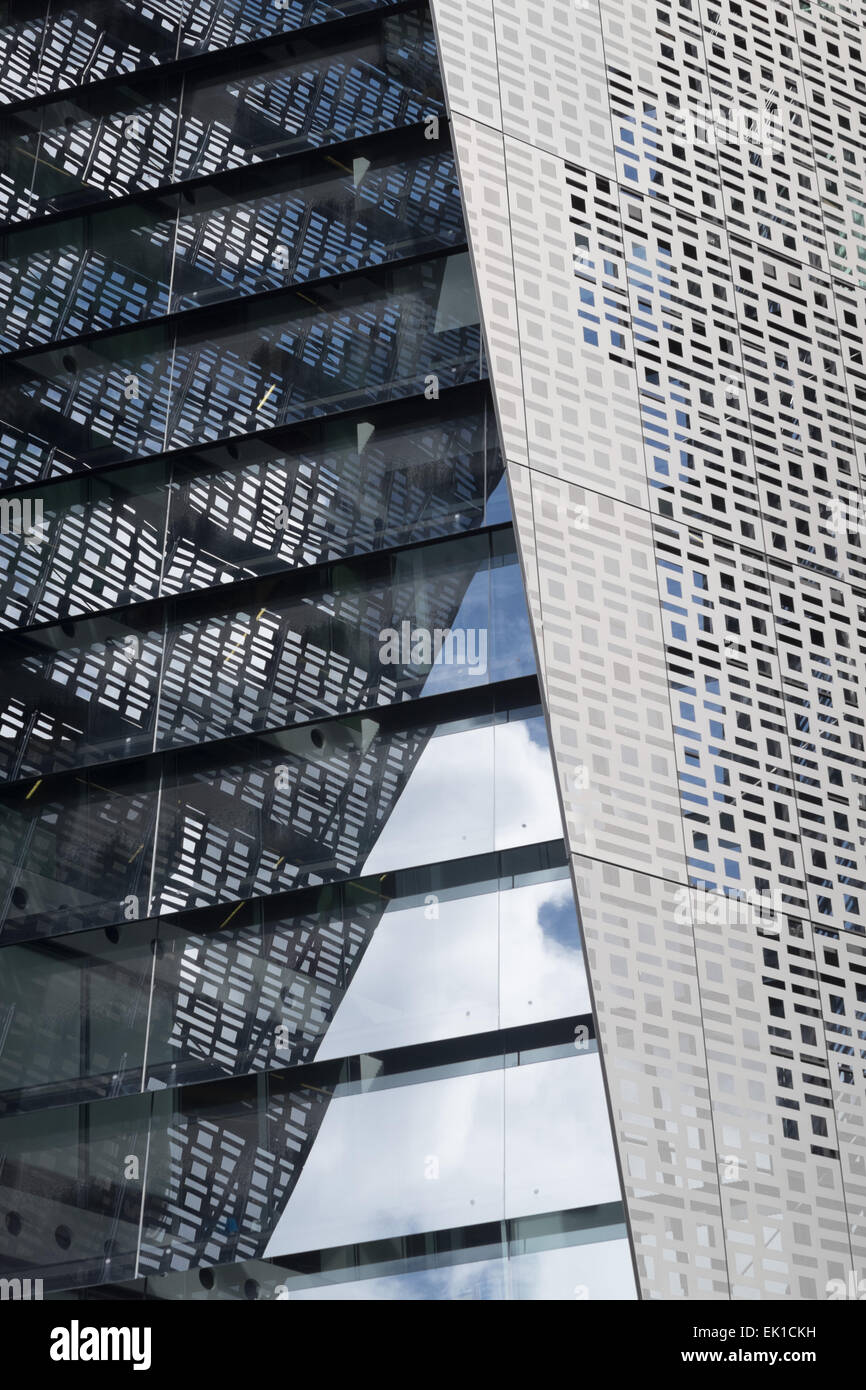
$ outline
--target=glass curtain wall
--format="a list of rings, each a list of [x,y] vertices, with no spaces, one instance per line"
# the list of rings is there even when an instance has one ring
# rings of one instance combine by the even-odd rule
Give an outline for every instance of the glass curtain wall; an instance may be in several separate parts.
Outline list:
[[[634,1282],[577,918],[562,831],[430,15],[417,0],[309,0],[137,8],[83,2],[30,8],[3,28],[0,284],[9,303],[0,356],[0,1276],[40,1278],[57,1299],[630,1299]]]

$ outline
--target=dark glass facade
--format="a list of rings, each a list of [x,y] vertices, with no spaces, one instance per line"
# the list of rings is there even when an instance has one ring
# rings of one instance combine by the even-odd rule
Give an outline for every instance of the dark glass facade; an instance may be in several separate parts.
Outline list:
[[[0,702],[0,1277],[41,1279],[50,1298],[630,1299],[635,1289],[576,914],[430,16],[424,3],[263,3],[156,8],[150,21],[130,6],[98,3],[6,14],[0,281],[11,305],[0,343]]]

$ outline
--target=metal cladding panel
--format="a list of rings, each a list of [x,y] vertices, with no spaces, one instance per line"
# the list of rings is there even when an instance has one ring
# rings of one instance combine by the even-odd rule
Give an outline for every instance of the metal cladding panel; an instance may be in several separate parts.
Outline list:
[[[492,379],[590,970],[641,1288],[644,1298],[822,1299],[863,1274],[864,1135],[864,734],[864,315],[866,311],[863,4],[841,10],[714,0],[652,7],[629,0],[534,4],[526,0],[432,1]]]

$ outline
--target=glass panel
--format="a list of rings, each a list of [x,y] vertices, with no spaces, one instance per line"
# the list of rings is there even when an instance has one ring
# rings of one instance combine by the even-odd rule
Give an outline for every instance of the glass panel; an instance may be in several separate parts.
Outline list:
[[[174,1084],[311,1061],[349,980],[376,929],[384,904],[372,886],[324,889],[290,909],[272,909],[259,904],[227,909],[220,923],[161,922],[148,1047],[148,1084]]]
[[[279,183],[260,166],[244,172],[245,186],[242,206],[223,186],[199,188],[189,194],[194,211],[184,201],[177,231],[172,308],[179,311],[351,271],[401,257],[452,247],[465,239],[454,162],[450,151],[431,153],[428,143],[422,154],[395,161],[392,137],[385,151],[353,145],[351,153],[326,158],[308,171],[288,170]],[[260,197],[251,196],[257,183],[264,186]]]
[[[415,1233],[444,1231],[521,1218],[511,1230],[512,1255],[534,1252],[609,1229],[620,1198],[597,1055],[515,1065],[491,1057],[488,1069],[429,1080],[413,1072],[376,1085],[377,1057],[370,1057],[368,1079],[346,1085],[338,1067],[246,1078],[80,1105],[68,1105],[0,1121],[0,1198],[9,1218],[0,1229],[0,1272],[47,1278],[49,1289],[173,1272],[199,1264],[274,1258],[331,1247],[345,1269],[339,1246],[376,1241],[380,1249],[363,1252],[367,1263],[388,1258],[383,1242],[393,1241],[395,1259]],[[531,1214],[556,1193],[568,1191],[576,1219],[557,1208],[534,1227]],[[138,1268],[133,1260],[141,1188],[146,1193]]]
[[[226,611],[218,596],[208,602],[204,616],[187,619],[170,614],[165,669],[160,687],[158,747],[197,743],[402,700],[422,693],[433,660],[448,674],[441,684],[453,690],[490,679],[486,644],[490,627],[491,573],[488,538],[484,534],[392,556],[389,561],[342,563],[332,569],[322,586],[299,593],[294,580],[256,585],[243,607]],[[464,594],[479,588],[484,601],[474,605],[477,628],[463,629]],[[533,669],[528,624],[523,614],[524,668]],[[418,661],[416,647],[400,638],[409,635],[431,636]],[[437,634],[451,633],[436,655]]]
[[[172,178],[180,180],[283,156],[295,151],[423,121],[431,115],[444,113],[432,25],[428,15],[411,12],[386,16],[349,37],[320,38],[314,48],[299,44],[294,55],[259,50],[231,57],[218,73],[190,77],[184,85],[182,115]]]
[[[321,1060],[403,1046],[589,1012],[589,1000],[571,884],[565,870],[559,878],[517,888],[480,884],[391,901],[371,933],[317,1054]],[[557,937],[546,935],[544,926],[556,923]]]
[[[602,1241],[561,1250],[553,1250],[517,1256],[508,1263],[511,1280],[510,1299],[538,1301],[574,1299],[593,1301],[623,1300],[632,1301],[636,1299],[633,1268],[628,1239],[624,1237],[618,1240]]]
[[[408,866],[419,861],[419,845],[430,861],[451,859],[492,849],[556,838],[562,831],[543,717],[512,717],[496,724],[487,720],[467,721],[466,726],[442,725],[414,751],[412,769],[386,822],[364,864],[365,874]]]
[[[9,519],[0,534],[0,628],[24,627],[31,623],[114,607],[155,596],[159,593],[170,466],[159,459],[144,469],[115,470],[105,475],[80,478],[0,501],[0,514]]]
[[[264,1251],[266,1258],[345,1243],[373,1240],[470,1223],[501,1220],[504,1215],[502,1162],[504,1114],[503,1071],[495,1071],[341,1097],[330,1102],[296,1185]],[[345,1179],[350,1164],[351,1183]]]
[[[479,378],[481,337],[474,308],[475,323],[450,326],[439,313],[440,293],[449,257],[326,284],[259,303],[239,306],[232,318],[241,326],[227,332],[223,312],[205,313],[173,330],[168,324],[105,337],[88,344],[38,353],[7,366],[0,404],[10,425],[2,437],[3,478],[16,482],[99,466],[135,456],[254,432],[316,415],[360,408],[385,400],[430,393],[434,378],[437,391]],[[54,456],[58,446],[65,451],[60,462]]]
[[[283,0],[279,6],[270,0],[208,0],[192,7],[183,19],[181,37],[182,52],[199,53],[222,49],[284,31],[335,20],[393,4],[397,0]]]
[[[0,115],[0,220],[14,222],[39,214],[39,199],[32,193],[36,172],[42,113],[38,110],[21,112],[14,116]]]
[[[526,1216],[565,1208],[613,1202],[621,1197],[598,1053],[576,1053],[572,1056],[509,1068],[504,1073],[505,1138],[504,1147],[505,1201],[508,1215]]]
[[[265,1077],[260,1078],[157,1093],[154,1099],[154,1117],[150,1134],[145,1205],[139,1274],[158,1274],[200,1263],[217,1263],[258,1256],[312,1149],[329,1103],[329,1087],[287,1087],[268,1090]]]
[[[4,23],[0,29],[0,96],[4,105],[19,100],[26,100],[32,93],[39,52],[45,35],[48,0],[41,7],[37,6],[22,20],[11,23]],[[4,19],[9,6],[3,5]]]
[[[391,259],[452,247],[465,240],[453,158],[449,151],[433,153],[421,134],[414,141],[418,152],[396,159],[391,135],[386,150],[376,141],[345,155],[348,165],[322,154],[284,171],[244,170],[244,188],[231,182],[126,205],[43,226],[14,228],[6,233],[0,253],[0,287],[11,307],[0,333],[0,349],[15,350],[159,317],[170,310],[181,311],[379,264]]]
[[[518,844],[555,838],[562,833],[562,823],[543,714],[509,721],[497,724],[495,733],[496,780],[493,795],[496,829],[495,848],[502,849]]]
[[[81,1106],[66,1106],[0,1122],[0,1204],[6,1216],[0,1227],[0,1277],[22,1273],[45,1279],[46,1289],[134,1277],[147,1137],[147,1112],[139,1096]]]
[[[566,872],[543,882],[522,884],[499,896],[500,1027],[520,1026],[541,1018],[567,1017],[591,1014],[591,1005],[572,885]]]
[[[561,830],[550,761],[540,715],[527,711],[430,726],[410,725],[401,707],[377,715],[335,720],[230,743],[215,763],[215,750],[204,748],[148,760],[19,784],[0,793],[0,876],[6,939],[25,939],[272,894],[339,878],[412,866],[422,857],[432,863],[490,851],[498,838],[503,846],[559,839]],[[524,797],[518,817],[506,806],[494,815],[494,790],[505,805],[504,788]],[[155,850],[152,836],[157,805],[160,824]]]
[[[0,89],[4,102],[22,100],[169,62],[176,57],[217,51],[277,34],[387,6],[395,0],[269,0],[199,0],[190,8],[178,0],[150,0],[143,6],[132,0],[80,0],[75,4],[52,4],[49,19],[37,15],[0,29],[0,46],[6,58],[0,70]]]
[[[74,91],[48,105],[6,117],[3,124],[9,156],[5,164],[3,220],[13,221],[82,207],[111,197],[162,186],[171,180],[178,114],[178,80],[132,81],[106,91]]]
[[[5,780],[48,774],[91,763],[144,755],[153,749],[157,702],[164,668],[162,614],[156,613],[159,628],[148,623],[154,610],[132,610],[136,619],[130,620],[122,613],[84,625],[69,622],[0,641],[0,672],[8,695],[0,698],[0,777]]]
[[[494,534],[493,545],[496,556],[491,573],[491,626],[489,642],[492,678],[498,680],[530,674],[536,667],[531,635],[526,629],[527,603],[521,566],[512,559],[514,543],[513,533],[510,529]]]
[[[297,1300],[449,1301],[473,1299],[504,1301],[632,1300],[636,1297],[628,1239],[618,1239],[496,1260],[480,1260],[386,1277],[364,1277],[336,1282],[323,1281],[315,1287],[295,1289],[291,1283],[274,1286],[273,1272],[257,1297]],[[230,1284],[221,1271],[221,1289]],[[240,1287],[234,1297],[245,1296]]]
[[[488,519],[490,524],[510,520],[512,515],[508,487],[507,475],[503,474],[496,487],[490,499],[488,510]]]
[[[317,1054],[321,1060],[498,1029],[498,891],[490,883],[397,899],[386,906],[368,940]]]
[[[175,779],[167,771],[156,863],[154,913],[265,895],[360,872],[381,872],[415,864],[423,856],[429,863],[490,851],[495,835],[493,804],[495,776],[505,779],[507,770],[494,756],[494,723],[486,716],[464,724],[388,732],[369,717],[339,721],[263,736],[249,752],[245,744],[234,761],[207,768],[208,750],[196,754],[197,771],[179,764]],[[525,720],[516,716],[518,733],[503,748],[514,755],[512,745],[535,749],[527,757],[541,801],[540,814],[526,814],[513,843],[532,843],[561,835],[555,800],[551,814],[552,771],[546,746],[530,743]]]
[[[334,1098],[327,1107],[299,1177],[263,1254],[268,1258],[345,1243],[374,1240],[548,1210],[617,1201],[620,1194],[598,1056],[576,1057],[367,1091]],[[569,1201],[549,1200],[567,1191]]]
[[[0,898],[3,904],[2,942],[72,931],[145,917],[152,860],[152,840],[158,797],[154,774],[138,763],[118,768],[101,768],[95,781],[82,771],[54,784],[37,781],[0,794]]]
[[[423,424],[418,418],[418,403],[394,406],[358,423],[335,423],[318,427],[325,437],[321,445],[288,451],[277,443],[255,440],[244,442],[244,464],[238,465],[239,445],[199,454],[200,464],[175,467],[165,592],[214,585],[231,578],[396,546],[477,526],[485,519],[485,496],[502,478],[502,460],[495,445],[487,398],[479,412],[454,414],[447,401],[429,402],[430,418]],[[402,413],[404,423],[390,422]]]
[[[419,423],[417,403],[372,410],[363,423],[334,421],[304,428],[311,442],[293,450],[274,440],[245,440],[241,465],[238,446],[215,447],[196,454],[103,473],[45,487],[8,504],[8,526],[0,535],[0,629],[115,607],[155,596],[162,593],[219,586],[234,580],[468,530],[485,521],[485,496],[502,478],[502,460],[492,439],[486,393],[476,408],[461,412],[446,400],[425,403],[425,423]],[[494,645],[500,652],[508,638],[507,623],[497,627]],[[171,476],[170,513],[165,543],[168,480]],[[493,581],[508,588],[508,568]],[[43,535],[48,543],[34,543],[29,531]]]
[[[0,993],[0,1034],[4,1040],[0,1056],[0,1089],[8,1106],[12,1093],[26,1091],[25,1105],[67,1104],[89,1097],[107,1097],[141,1089],[155,927],[153,923],[132,923],[65,937],[62,942],[47,941],[3,948]]]
[[[91,621],[37,629],[0,641],[0,685],[10,693],[0,704],[0,778],[13,779],[174,747],[207,742],[410,698],[430,689],[451,690],[484,683],[504,664],[490,639],[504,629],[493,620],[499,589],[493,578],[518,567],[515,551],[491,557],[491,537],[484,532],[431,546],[334,565],[327,572],[289,576],[163,606],[125,609]],[[525,608],[512,612],[507,644],[510,674],[531,673],[534,664]]]
[[[5,56],[0,72],[0,89],[4,103],[27,100],[55,91],[173,60],[177,50],[176,22],[170,11],[178,6],[169,0],[150,0],[146,6],[134,5],[133,0],[79,0],[78,4],[44,2],[47,19],[30,18],[7,25],[0,32],[0,48]]]
[[[168,312],[172,240],[176,214],[176,198],[165,198],[158,204],[133,204],[112,208],[109,212],[6,233],[0,253],[0,289],[10,305],[0,333],[0,348],[10,351],[151,318]]]
[[[150,1299],[195,1301],[321,1299],[496,1299],[619,1300],[635,1298],[633,1274],[621,1203],[617,1203],[431,1232],[301,1253],[272,1262],[253,1260],[150,1278],[135,1290]]]
[[[444,113],[431,21],[423,12],[372,16],[363,30],[348,36],[321,36],[312,48],[300,37],[278,48],[253,48],[215,60],[206,73],[141,76],[119,85],[73,90],[39,108],[6,116],[2,128],[6,145],[3,221],[77,208],[93,202],[272,159],[314,147],[413,124]]]
[[[131,922],[4,949],[0,1001],[0,1113],[148,1089],[150,1084],[175,1085],[403,1047],[585,1012],[586,993],[574,906],[564,901],[570,886],[565,868],[534,872],[533,882],[514,887],[512,877],[442,886],[443,866],[409,875],[428,890],[408,895],[392,875],[295,894],[286,905],[259,901],[155,922]],[[572,950],[557,952],[555,975],[536,928],[553,906],[563,928],[570,915]],[[477,873],[496,865],[490,856],[469,863]],[[527,948],[508,962],[509,936]],[[522,989],[516,983],[519,965],[524,966]],[[148,1085],[141,1084],[145,1053]],[[516,1002],[508,1005],[509,984]]]

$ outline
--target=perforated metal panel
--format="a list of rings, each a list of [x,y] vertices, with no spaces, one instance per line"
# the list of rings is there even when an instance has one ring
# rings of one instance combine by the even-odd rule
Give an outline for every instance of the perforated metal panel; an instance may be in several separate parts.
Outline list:
[[[864,933],[863,647],[864,579],[864,128],[863,5],[762,4],[745,0],[649,5],[620,0],[536,4],[523,0],[481,0],[469,7],[467,42],[457,0],[432,0],[471,247],[577,887],[643,1296],[653,1298],[825,1299],[830,1280],[863,1274]]]

